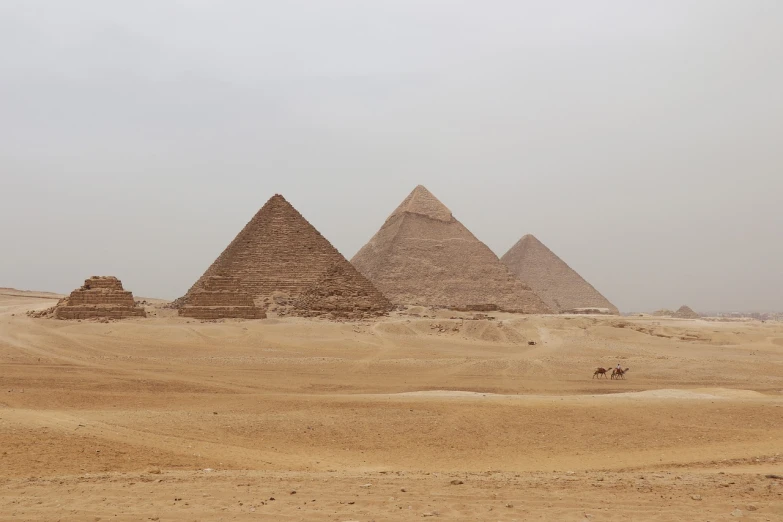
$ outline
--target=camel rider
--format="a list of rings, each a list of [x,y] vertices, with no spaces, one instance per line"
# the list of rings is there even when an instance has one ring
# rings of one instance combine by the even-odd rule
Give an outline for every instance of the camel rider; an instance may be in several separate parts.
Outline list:
[[[621,373],[622,371],[621,365],[619,362],[616,367],[616,369],[617,373]]]

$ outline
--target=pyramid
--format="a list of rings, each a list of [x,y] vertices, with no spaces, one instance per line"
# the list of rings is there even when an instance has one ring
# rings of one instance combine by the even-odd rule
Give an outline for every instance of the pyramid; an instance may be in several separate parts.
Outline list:
[[[559,312],[572,311],[577,312],[581,309],[604,309],[608,313],[618,314],[618,309],[577,273],[541,242],[532,235],[525,235],[500,259],[511,271],[532,288],[535,293],[552,309]]]
[[[224,276],[209,276],[204,279],[202,287],[194,290],[187,301],[178,311],[180,316],[202,319],[214,319],[233,318],[254,319],[267,317],[265,312],[256,306],[252,298],[242,290],[238,279]]]
[[[112,276],[93,276],[86,280],[82,287],[73,291],[69,296],[61,300],[51,311],[53,316],[58,319],[117,319],[129,317],[146,317],[146,311],[141,307],[137,307],[132,292],[124,290],[120,280]]]
[[[271,299],[286,296],[293,304],[294,315],[337,315],[345,317],[360,317],[384,314],[392,308],[391,303],[368,281],[281,195],[274,195],[257,213],[179,302],[183,306],[191,304],[197,292],[206,289],[211,276],[227,276],[237,280],[242,291],[250,296],[258,307]],[[343,274],[341,281],[327,278],[331,270]],[[320,295],[321,299],[314,299],[313,295]],[[307,294],[310,299],[299,299]]]
[[[701,318],[701,315],[692,310],[689,306],[683,305],[671,316],[678,318],[692,319],[696,319]]]
[[[378,232],[352,259],[352,264],[395,304],[437,306],[461,310],[501,310],[528,313],[548,313],[552,311],[531,290],[511,273],[488,247],[480,241],[455,218],[449,209],[438,200],[422,185],[416,187],[388,218]]]
[[[301,315],[318,315],[327,312],[334,317],[351,316],[350,311],[341,304],[347,299],[354,303],[359,310],[374,309],[376,296],[378,290],[347,261],[344,263],[338,263],[332,266],[323,276],[300,295],[294,302],[295,308],[303,311]],[[383,308],[391,307],[391,302]]]

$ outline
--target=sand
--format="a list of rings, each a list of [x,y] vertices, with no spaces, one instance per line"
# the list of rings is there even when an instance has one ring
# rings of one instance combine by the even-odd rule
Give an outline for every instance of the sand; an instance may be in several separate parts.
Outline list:
[[[783,475],[783,323],[587,316],[527,316],[493,313],[495,320],[470,320],[472,313],[417,311],[419,318],[398,312],[377,321],[337,323],[299,318],[202,322],[176,316],[176,311],[148,305],[149,317],[104,323],[31,319],[24,312],[54,305],[47,295],[4,290],[0,295],[0,520],[407,520],[429,518],[448,520],[651,520],[783,520],[783,479],[766,477]],[[594,367],[620,364],[630,369],[625,380],[591,379]]]

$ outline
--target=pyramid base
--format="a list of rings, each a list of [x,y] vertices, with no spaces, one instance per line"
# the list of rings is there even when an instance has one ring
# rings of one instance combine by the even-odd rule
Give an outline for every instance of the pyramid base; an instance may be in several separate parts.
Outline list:
[[[360,309],[347,310],[343,309],[325,309],[321,310],[305,309],[300,309],[292,306],[281,315],[285,315],[306,318],[318,318],[334,320],[369,320],[376,319],[383,316],[388,316],[388,311],[384,310]]]
[[[234,318],[237,319],[264,319],[267,317],[265,312],[255,307],[239,306],[234,307],[222,306],[216,306],[212,307],[204,306],[193,306],[185,305],[179,309],[178,314],[183,317],[205,320],[226,319]]]
[[[83,306],[58,306],[54,311],[54,317],[62,320],[95,319],[119,319],[133,317],[146,317],[146,312],[143,308],[135,307],[102,306],[98,305],[94,306],[85,305]]]
[[[616,315],[612,310],[608,308],[590,307],[584,307],[582,308],[575,308],[563,310],[559,313],[566,314],[575,314],[598,315]]]
[[[456,311],[469,312],[480,312],[495,311],[499,311],[500,309],[498,305],[492,304],[475,304],[471,305],[463,305],[446,307],[447,309]]]

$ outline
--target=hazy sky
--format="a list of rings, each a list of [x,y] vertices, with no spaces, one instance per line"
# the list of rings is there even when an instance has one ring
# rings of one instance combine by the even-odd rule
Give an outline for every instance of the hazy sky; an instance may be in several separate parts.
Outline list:
[[[500,256],[527,232],[537,236],[624,311],[689,305],[698,310],[783,309],[783,3],[778,0],[539,1],[377,0],[195,1],[1,0],[0,15],[0,286],[69,292],[90,275],[116,275],[138,296],[173,298],[183,294],[270,196],[280,192],[349,259],[375,233],[388,215],[417,184],[424,184],[476,235]]]

